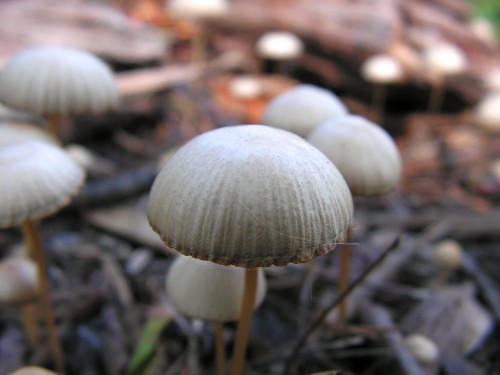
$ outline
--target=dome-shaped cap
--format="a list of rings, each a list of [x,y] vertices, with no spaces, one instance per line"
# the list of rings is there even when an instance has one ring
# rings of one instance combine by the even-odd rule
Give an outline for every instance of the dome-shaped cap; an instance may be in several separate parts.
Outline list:
[[[58,375],[54,372],[40,367],[34,366],[27,366],[29,367],[24,367],[16,371],[9,374],[10,375]]]
[[[228,13],[229,8],[229,4],[227,0],[171,0],[168,4],[167,8],[173,14],[179,17],[204,19],[220,17]]]
[[[439,242],[435,245],[434,249],[433,258],[436,263],[440,266],[447,269],[453,269],[457,268],[461,266],[463,261],[463,251],[461,245],[456,241],[451,239],[447,239]]]
[[[65,47],[44,46],[27,49],[17,54],[9,61],[0,74],[0,101],[12,107],[42,114],[67,114],[96,113],[103,112],[116,106],[118,101],[118,93],[113,74],[107,65],[97,57],[87,52]]]
[[[493,92],[488,94],[480,101],[475,110],[475,121],[479,127],[488,132],[496,133],[500,132],[500,91]]]
[[[332,163],[319,151],[302,139],[291,133],[261,125],[243,125],[217,129],[198,136],[179,149],[165,164],[153,184],[148,205],[148,218],[151,225],[168,246],[184,254],[225,265],[233,265],[250,268],[306,262],[333,249],[335,244],[345,240],[346,233],[352,221],[352,198],[344,179]]]
[[[168,271],[166,283],[167,293],[171,301],[180,312],[192,318],[213,321],[238,321],[244,290],[244,269],[232,266],[225,266],[181,255],[174,262]],[[261,305],[266,293],[266,284],[263,270],[259,269],[254,309]]]
[[[406,337],[404,341],[406,346],[408,350],[414,357],[419,363],[426,364],[432,364],[437,362],[439,358],[439,349],[435,343],[432,340],[425,336],[420,334],[411,334]]]
[[[424,64],[426,69],[430,74],[443,75],[449,75],[462,73],[467,67],[467,58],[463,51],[458,47],[452,44],[441,42],[433,45],[425,49],[423,53]]]
[[[398,60],[391,56],[386,54],[377,54],[379,55],[374,55],[366,59],[362,64],[360,70],[364,79],[370,82],[384,84],[396,82],[401,79],[403,73],[401,65]]]
[[[267,58],[275,60],[290,60],[298,57],[302,55],[304,47],[302,42],[299,37],[292,33],[283,31],[271,31],[262,35],[257,41],[255,49],[258,55],[264,58]]]
[[[76,195],[84,180],[84,172],[64,151],[57,147],[41,141],[25,141],[0,148],[0,228],[9,227],[19,225],[27,220],[35,220],[47,216],[68,204],[72,196]]]
[[[39,296],[38,280],[38,276],[36,264],[27,258],[14,256],[3,260],[0,263],[0,305],[20,305],[34,300]]]
[[[287,130],[299,135],[305,137],[316,127],[321,123],[334,116],[338,116],[347,114],[347,110],[338,97],[331,92],[313,85],[306,84],[302,84],[275,97],[265,108],[262,120],[263,124]]]
[[[2,147],[11,144],[29,140],[37,140],[46,142],[55,145],[60,145],[59,141],[49,133],[41,128],[30,124],[4,121],[6,122],[0,122],[0,147]]]
[[[384,129],[360,116],[349,115],[331,119],[323,123],[311,133],[307,140],[321,151],[335,164],[342,174],[354,195],[377,195],[386,193],[395,188],[400,180],[402,165],[399,152],[393,140]]]

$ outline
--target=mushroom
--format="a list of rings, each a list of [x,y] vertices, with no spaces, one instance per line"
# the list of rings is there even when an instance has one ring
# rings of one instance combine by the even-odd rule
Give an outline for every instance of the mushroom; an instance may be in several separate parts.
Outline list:
[[[469,25],[473,35],[477,37],[480,41],[490,46],[494,46],[497,41],[495,29],[492,23],[489,19],[481,17],[475,17],[469,21]]]
[[[316,128],[307,139],[310,143],[324,153],[339,169],[346,181],[353,195],[367,196],[380,195],[387,193],[397,186],[401,177],[402,163],[398,149],[394,141],[384,129],[360,116],[353,115],[337,116],[326,121]],[[350,249],[346,246],[342,246],[340,256],[340,268],[339,293],[343,292],[348,288],[349,262],[349,255]],[[342,323],[345,319],[347,302],[341,303],[339,318]]]
[[[440,267],[440,272],[437,279],[437,285],[440,285],[444,283],[448,277],[451,271],[457,269],[462,265],[463,261],[463,250],[461,246],[457,241],[451,239],[447,239],[439,242],[434,246],[434,251],[432,255],[432,258],[436,264]]]
[[[347,114],[347,110],[338,97],[328,90],[309,84],[301,84],[291,89],[286,91],[272,99],[265,109],[261,121],[264,125],[268,125],[290,131],[304,138],[320,124],[330,118]]]
[[[374,85],[373,92],[372,107],[380,122],[383,122],[384,112],[384,104],[386,93],[386,85],[398,82],[402,78],[403,72],[402,67],[399,61],[390,55],[386,54],[377,54],[366,59],[362,64],[360,68],[361,74],[364,79]]]
[[[440,352],[438,347],[432,340],[425,336],[417,333],[413,333],[405,337],[404,342],[407,349],[417,362],[422,366],[426,373],[433,374],[437,373],[436,369],[439,361]]]
[[[28,258],[20,256],[10,256],[0,262],[0,305],[8,305],[20,309],[22,319],[25,330],[31,344],[37,344],[36,315],[35,307],[32,302],[36,301],[39,296],[38,277],[36,264]]]
[[[500,66],[496,66],[496,67],[488,71],[483,77],[483,85],[485,89],[489,92],[491,92],[500,91]]]
[[[0,147],[11,144],[28,140],[37,140],[49,143],[58,146],[60,145],[59,140],[45,130],[31,124],[16,122],[6,121],[4,122],[0,122]]]
[[[222,323],[230,321],[237,321],[240,313],[244,289],[244,269],[238,267],[217,265],[218,264],[180,255],[175,260],[168,271],[166,283],[167,294],[175,307],[184,314],[192,318],[213,322],[216,340],[216,360],[218,373],[222,375],[226,374],[225,365],[224,343],[222,333]],[[263,270],[259,269],[257,289],[254,305],[254,310],[263,302],[266,292],[266,284]]]
[[[245,269],[245,286],[233,358],[233,375],[242,373],[249,328],[256,292],[259,267],[307,262],[332,250],[336,244],[343,242],[352,220],[352,198],[347,185],[335,166],[319,151],[299,137],[288,132],[261,125],[242,125],[216,129],[197,136],[180,148],[165,164],[153,183],[148,204],[148,218],[151,226],[169,247],[183,254],[225,265],[234,265]]]
[[[47,369],[36,366],[27,366],[29,367],[24,367],[15,371],[15,372],[10,373],[9,375],[57,375],[57,374]]]
[[[195,34],[192,43],[192,60],[202,66],[202,76],[205,62],[206,64],[207,34],[206,25],[207,21],[216,19],[225,16],[229,11],[229,2],[226,0],[172,0],[167,5],[167,9],[172,15],[181,19],[192,19],[199,25],[199,32]]]
[[[480,101],[475,110],[475,123],[483,130],[487,133],[500,133],[500,91],[496,91],[488,94]]]
[[[49,129],[54,135],[58,134],[60,121],[63,116],[75,114],[100,113],[116,107],[118,100],[118,92],[112,72],[106,64],[97,57],[87,52],[71,48],[51,46],[40,46],[24,50],[13,56],[8,62],[0,74],[0,101],[14,108],[33,112],[47,116]]]
[[[71,199],[78,191],[83,182],[84,176],[83,170],[70,159],[64,151],[57,147],[44,142],[31,140],[8,145],[0,148],[0,228],[7,228],[17,226],[22,227],[29,254],[37,262],[42,310],[47,324],[50,344],[58,371],[62,373],[63,367],[62,354],[58,337],[56,333],[52,310],[50,303],[48,282],[46,276],[45,258],[41,246],[40,236],[37,227],[37,221],[57,211],[69,203]]]
[[[304,48],[303,42],[301,40],[298,36],[290,32],[284,31],[269,31],[260,36],[256,43],[255,48],[257,55],[263,59],[264,65],[268,65],[271,72],[274,70],[272,66],[274,62],[287,61],[297,59],[303,54]],[[263,66],[263,71],[269,70],[264,67]]]
[[[438,42],[426,48],[423,52],[423,57],[424,67],[429,77],[432,87],[428,108],[429,114],[434,114],[438,112],[442,103],[444,91],[444,81],[445,77],[462,73],[467,67],[467,58],[464,52],[458,46],[445,42]]]

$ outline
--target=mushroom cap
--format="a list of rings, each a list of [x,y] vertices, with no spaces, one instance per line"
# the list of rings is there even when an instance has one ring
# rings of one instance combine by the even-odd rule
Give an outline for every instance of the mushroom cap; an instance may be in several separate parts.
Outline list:
[[[44,142],[31,140],[5,146],[0,149],[0,229],[19,225],[28,220],[36,220],[47,216],[58,210],[69,203],[72,196],[76,195],[84,181],[84,172],[62,149]]]
[[[348,111],[338,97],[331,92],[313,85],[305,84],[301,84],[289,90],[288,90],[277,96],[267,105],[264,111],[262,119],[263,124],[283,129],[305,137],[320,124],[330,118],[336,116],[345,115]]]
[[[11,58],[0,74],[0,101],[14,108],[20,109],[42,114],[59,114],[59,115],[103,112],[116,106],[118,102],[118,92],[113,74],[109,68],[101,59],[87,52],[65,47],[43,46],[30,48],[20,52]]]
[[[28,140],[37,140],[46,142],[55,145],[60,145],[60,142],[48,132],[41,128],[30,124],[4,121],[5,122],[0,122],[0,147]]]
[[[434,248],[433,257],[434,261],[440,266],[447,269],[453,269],[457,268],[461,266],[463,261],[463,251],[461,245],[457,241],[450,239],[446,239],[448,240],[443,240],[437,243]]]
[[[487,91],[500,91],[500,66],[497,66],[485,74],[483,78],[483,85]]]
[[[0,305],[21,305],[34,300],[39,296],[38,280],[38,276],[36,264],[32,261],[24,257],[13,256],[0,261]]]
[[[335,164],[342,174],[354,195],[360,195],[364,196],[384,194],[395,188],[399,182],[401,176],[402,164],[398,149],[392,138],[384,129],[360,116],[352,115],[348,115],[340,117],[336,117],[325,122],[315,129],[307,139],[310,143],[321,151]]]
[[[54,372],[40,367],[34,366],[27,366],[29,367],[24,367],[16,371],[9,374],[10,375],[58,375]]]
[[[477,125],[487,132],[496,133],[500,132],[500,91],[496,91],[488,94],[480,101],[475,110],[475,121]]]
[[[427,71],[431,74],[440,76],[445,75],[450,75],[462,73],[467,67],[467,58],[461,48],[449,43],[441,42],[430,46],[424,50],[423,55],[424,65]]]
[[[469,25],[472,32],[478,39],[487,44],[494,44],[496,41],[495,29],[492,23],[489,19],[485,18],[478,17],[470,20]]]
[[[168,272],[166,283],[167,293],[171,301],[180,312],[192,318],[204,320],[225,322],[238,320],[242,300],[244,292],[244,279],[245,269],[232,266],[223,266],[218,264],[180,255],[175,260]],[[263,270],[259,269],[254,309],[261,305],[266,293],[266,282]]]
[[[252,268],[305,262],[331,251],[337,243],[344,241],[352,220],[352,198],[344,180],[334,165],[320,152],[301,138],[289,132],[260,125],[240,125],[213,130],[196,137],[179,149],[165,164],[153,183],[148,204],[148,217],[150,224],[169,247],[183,254],[225,265],[234,265],[246,268]]]
[[[229,10],[229,4],[227,0],[171,0],[168,4],[168,10],[173,14],[179,17],[202,19],[216,18],[227,14]]]
[[[425,336],[420,334],[411,334],[406,337],[404,341],[406,346],[408,350],[419,363],[425,364],[429,365],[434,364],[438,361],[439,357],[439,349],[435,343],[431,340]]]
[[[291,32],[281,31],[270,31],[260,36],[256,43],[256,47],[255,48],[257,53],[260,57],[275,60],[289,60],[297,58],[303,54],[304,46],[300,38]]]
[[[366,59],[362,64],[360,69],[362,77],[366,80],[373,83],[384,84],[396,82],[401,79],[403,72],[402,67],[398,60],[391,56],[386,54],[377,54]]]

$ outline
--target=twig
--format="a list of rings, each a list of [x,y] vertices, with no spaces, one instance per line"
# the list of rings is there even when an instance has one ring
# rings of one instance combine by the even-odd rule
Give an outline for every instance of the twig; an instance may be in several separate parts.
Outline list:
[[[328,306],[323,311],[307,328],[299,337],[294,346],[284,368],[283,375],[288,375],[292,373],[291,369],[295,366],[296,360],[301,349],[306,343],[311,334],[322,324],[324,320],[334,308],[336,308],[346,297],[362,283],[365,279],[391,252],[397,248],[400,242],[401,236],[398,236],[380,256],[341,294]]]

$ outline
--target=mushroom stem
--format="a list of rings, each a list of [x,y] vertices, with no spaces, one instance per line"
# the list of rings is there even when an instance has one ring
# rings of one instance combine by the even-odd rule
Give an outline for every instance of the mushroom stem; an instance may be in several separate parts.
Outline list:
[[[338,290],[338,295],[342,295],[349,287],[349,281],[350,259],[350,248],[349,244],[351,241],[352,231],[352,227],[348,232],[346,239],[346,244],[341,245],[340,254],[340,260],[339,264],[340,270]],[[342,300],[339,306],[339,316],[338,318],[341,325],[345,324],[347,313],[347,298]]]
[[[52,307],[50,301],[48,281],[46,275],[46,263],[41,244],[39,232],[35,222],[31,221],[25,221],[22,226],[23,230],[31,255],[36,262],[38,267],[38,273],[40,292],[40,298],[42,310],[47,327],[49,345],[52,352],[54,362],[54,366],[58,374],[64,374],[63,356],[60,342],[57,334]]]
[[[56,139],[60,139],[59,134],[59,127],[60,119],[58,115],[56,114],[48,114],[47,117],[47,126],[49,133],[55,137]]]
[[[217,375],[226,375],[226,370],[225,361],[226,361],[225,354],[225,350],[223,334],[223,327],[222,322],[216,321],[218,322],[214,322],[215,350],[216,348],[216,359]]]
[[[256,292],[258,276],[258,268],[254,269],[246,269],[245,272],[244,293],[240,313],[233,355],[232,375],[242,375],[244,366],[246,349],[247,345],[249,332]]]
[[[375,116],[378,117],[378,122],[382,125],[385,113],[384,108],[387,90],[385,84],[375,84],[373,88],[372,99],[372,110]]]
[[[443,100],[444,96],[444,85],[441,83],[436,83],[432,85],[431,91],[430,98],[428,106],[428,114],[432,121],[432,116],[438,113],[442,105]]]
[[[21,313],[21,317],[26,334],[31,345],[36,346],[39,344],[39,340],[37,326],[36,322],[37,318],[37,307],[35,303],[27,303],[20,307]]]

